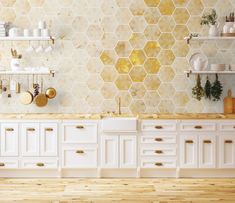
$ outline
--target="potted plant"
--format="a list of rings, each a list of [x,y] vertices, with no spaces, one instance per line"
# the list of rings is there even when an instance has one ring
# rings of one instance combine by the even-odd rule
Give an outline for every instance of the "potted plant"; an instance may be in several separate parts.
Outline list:
[[[218,16],[215,9],[212,9],[211,13],[204,14],[202,17],[201,24],[202,25],[206,25],[210,26],[209,32],[209,36],[218,36],[219,34],[219,28],[218,30],[219,24],[218,25],[217,21]]]

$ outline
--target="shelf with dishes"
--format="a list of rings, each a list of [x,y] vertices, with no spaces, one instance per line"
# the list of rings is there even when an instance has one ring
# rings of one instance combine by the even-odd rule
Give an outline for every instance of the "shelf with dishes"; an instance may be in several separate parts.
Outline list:
[[[215,37],[211,36],[195,36],[191,35],[188,37],[183,38],[187,41],[187,44],[190,44],[190,41],[199,41],[214,40],[235,40],[235,35],[228,35],[214,36]]]
[[[53,45],[55,42],[55,37],[51,36],[39,37],[29,36],[27,37],[23,36],[19,36],[13,37],[8,36],[4,37],[0,37],[0,41],[51,41]]]
[[[49,70],[26,70],[18,71],[6,70],[0,71],[0,75],[16,75],[14,76],[19,75],[37,75],[46,76],[46,75],[54,77],[56,72],[54,71],[56,70],[51,70],[47,69]]]
[[[188,77],[191,75],[199,75],[197,74],[202,75],[217,74],[235,74],[235,71],[230,70],[222,71],[215,71],[209,70],[201,71],[191,70],[187,70],[189,71],[185,71],[183,72],[187,74],[187,78]]]

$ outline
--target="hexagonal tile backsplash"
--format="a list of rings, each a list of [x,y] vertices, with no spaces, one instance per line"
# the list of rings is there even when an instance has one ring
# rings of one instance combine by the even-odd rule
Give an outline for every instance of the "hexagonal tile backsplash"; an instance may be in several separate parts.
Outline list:
[[[44,87],[54,86],[58,92],[58,97],[49,103],[47,107],[40,109],[34,105],[24,106],[20,104],[16,95],[9,99],[4,97],[0,98],[0,112],[36,112],[43,113],[47,112],[58,113],[97,113],[117,110],[117,101],[120,96],[122,100],[122,109],[124,113],[151,113],[222,112],[222,102],[209,102],[205,100],[199,102],[191,97],[191,89],[195,82],[195,77],[187,78],[183,72],[189,68],[188,60],[193,52],[200,51],[207,55],[210,62],[219,62],[235,63],[234,52],[235,43],[227,42],[193,42],[189,47],[182,38],[193,32],[204,34],[208,32],[208,28],[200,26],[200,18],[203,13],[213,8],[217,9],[220,19],[230,12],[234,11],[235,7],[234,0],[106,0],[0,0],[0,21],[11,21],[16,26],[33,29],[37,24],[39,20],[45,20],[52,32],[57,37],[55,50],[49,54],[26,53],[25,50],[28,46],[29,42],[0,42],[0,55],[1,65],[9,67],[11,47],[17,48],[23,55],[25,66],[49,66],[58,72],[55,78],[45,78]],[[228,88],[234,86],[234,76],[221,76],[220,78],[224,85],[225,94]],[[26,79],[14,78],[22,82]],[[38,41],[31,46],[38,46]],[[48,43],[41,43],[46,47]],[[27,90],[27,84],[23,85]]]

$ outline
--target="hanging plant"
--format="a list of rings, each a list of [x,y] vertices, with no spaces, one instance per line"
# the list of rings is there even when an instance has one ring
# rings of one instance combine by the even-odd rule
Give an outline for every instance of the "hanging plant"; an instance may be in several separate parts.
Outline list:
[[[209,80],[208,75],[207,78],[204,89],[205,94],[205,98],[206,98],[210,100],[211,100],[211,82]]]
[[[197,77],[197,79],[195,87],[193,87],[192,92],[193,97],[197,99],[199,101],[201,100],[204,95],[204,91],[202,86],[201,83],[201,79],[199,74]]]
[[[211,96],[213,97],[213,101],[218,101],[222,98],[221,97],[223,91],[223,87],[221,83],[218,79],[218,75],[216,73],[216,78],[211,88]]]

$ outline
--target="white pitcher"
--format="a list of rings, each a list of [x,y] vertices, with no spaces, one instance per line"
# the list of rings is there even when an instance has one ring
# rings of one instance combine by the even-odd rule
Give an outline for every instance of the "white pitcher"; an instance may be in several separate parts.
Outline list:
[[[214,37],[219,36],[219,24],[217,25],[210,25],[209,32],[209,36]]]

